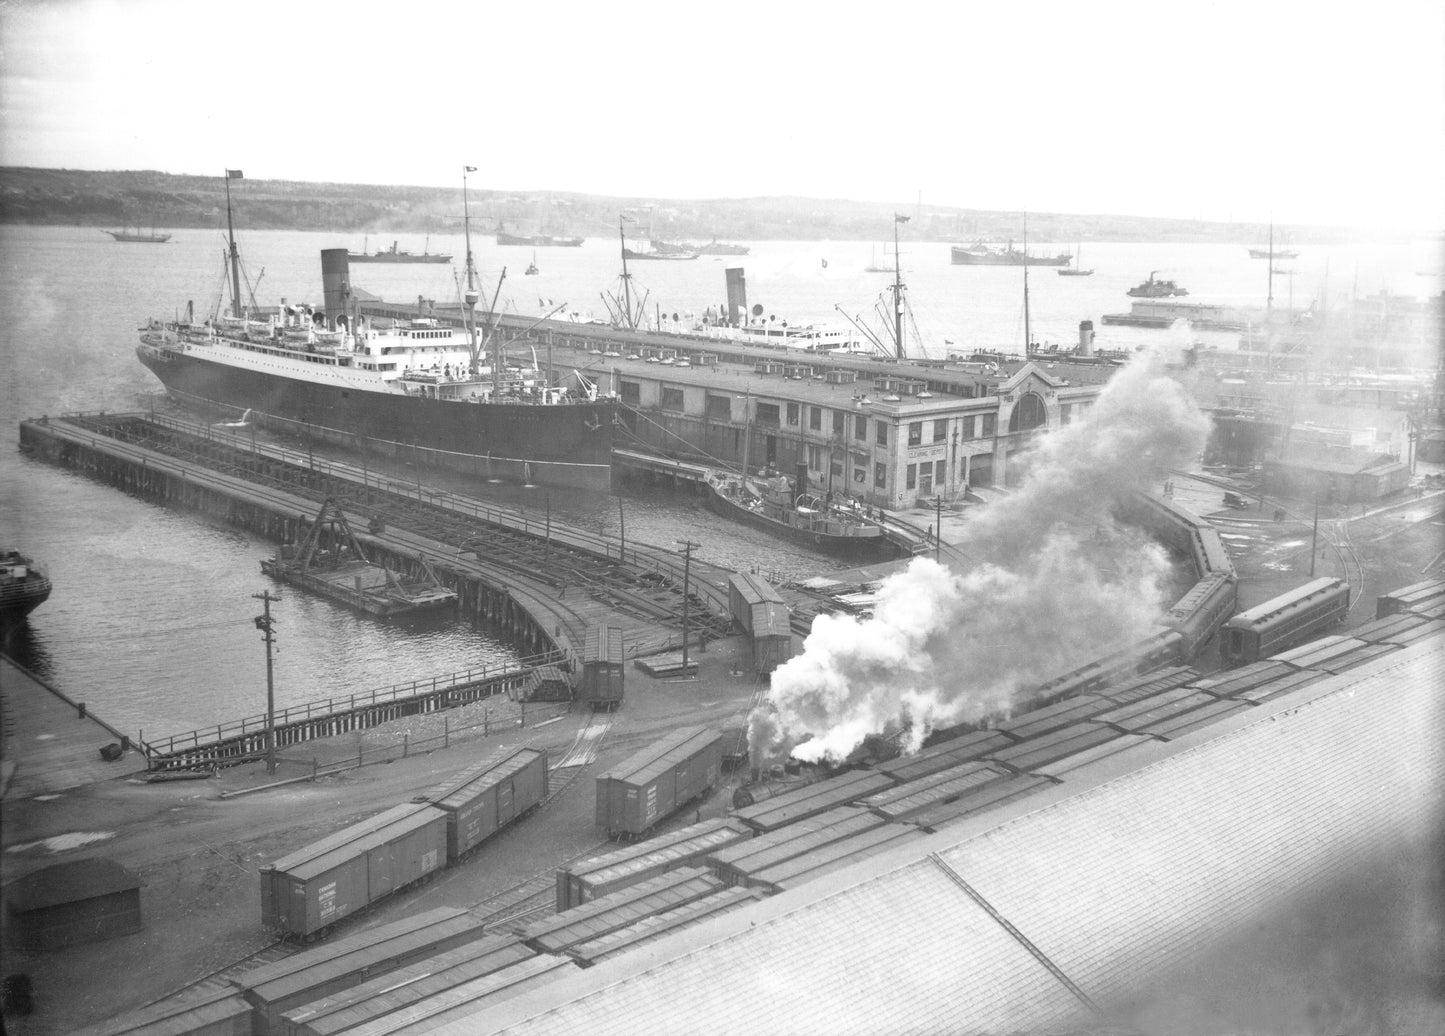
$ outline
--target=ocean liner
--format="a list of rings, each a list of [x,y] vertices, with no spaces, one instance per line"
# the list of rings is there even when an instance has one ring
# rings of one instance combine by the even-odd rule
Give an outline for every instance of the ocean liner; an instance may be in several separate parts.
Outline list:
[[[233,303],[230,312],[198,323],[189,307],[183,321],[151,321],[141,332],[137,355],[181,404],[230,413],[250,409],[256,424],[377,451],[422,465],[443,466],[482,477],[579,488],[609,488],[615,403],[580,375],[574,384],[554,383],[546,371],[508,361],[493,329],[478,328],[476,276],[470,242],[468,218],[464,328],[453,327],[424,312],[407,321],[353,316],[346,248],[321,251],[324,309],[287,305],[263,312],[242,308],[235,237],[231,232],[228,260]]]

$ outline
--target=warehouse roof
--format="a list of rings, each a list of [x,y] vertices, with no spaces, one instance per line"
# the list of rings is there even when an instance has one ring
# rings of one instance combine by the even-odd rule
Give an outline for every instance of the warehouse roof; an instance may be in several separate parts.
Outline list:
[[[969,818],[791,891],[732,912],[543,987],[441,1032],[608,1033],[1012,1031],[1094,1023],[1093,1009],[1122,1005],[1237,934],[1305,888],[1325,888],[1418,825],[1445,768],[1437,737],[1442,703],[1435,689],[1445,675],[1445,636],[1438,636],[1333,676],[1328,675],[1167,742],[1143,740],[991,813]]]

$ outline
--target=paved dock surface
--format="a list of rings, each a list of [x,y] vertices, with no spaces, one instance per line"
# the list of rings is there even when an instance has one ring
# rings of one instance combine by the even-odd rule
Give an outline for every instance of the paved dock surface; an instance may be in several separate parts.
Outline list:
[[[79,702],[74,702],[33,673],[0,655],[0,762],[4,763],[0,784],[0,797],[31,797],[60,794],[69,789],[145,771],[145,757],[132,749],[113,762],[104,760],[99,752],[104,745],[121,742],[119,736],[87,710],[82,716]]]

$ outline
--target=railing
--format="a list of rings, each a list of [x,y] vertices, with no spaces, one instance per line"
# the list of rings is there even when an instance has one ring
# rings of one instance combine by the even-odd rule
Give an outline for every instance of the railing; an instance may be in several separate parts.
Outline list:
[[[401,704],[452,689],[486,683],[520,679],[542,666],[559,664],[568,658],[562,651],[552,651],[513,662],[490,664],[451,674],[434,676],[342,697],[336,697],[281,709],[275,713],[274,724],[276,728],[353,713],[385,704]],[[204,747],[264,733],[268,725],[268,717],[261,714],[144,743],[142,747],[148,756],[169,756],[198,750]]]

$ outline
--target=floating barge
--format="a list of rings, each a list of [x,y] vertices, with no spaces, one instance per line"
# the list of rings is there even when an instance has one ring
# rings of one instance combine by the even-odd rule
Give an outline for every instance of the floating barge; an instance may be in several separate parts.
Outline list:
[[[458,594],[443,586],[421,556],[416,559],[418,575],[408,576],[392,572],[387,566],[370,563],[348,522],[331,497],[326,499],[301,544],[280,547],[275,557],[261,561],[263,573],[282,582],[323,596],[370,615],[387,618],[455,605]]]

